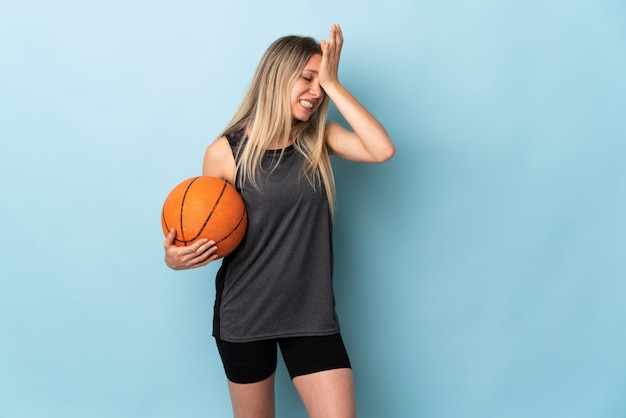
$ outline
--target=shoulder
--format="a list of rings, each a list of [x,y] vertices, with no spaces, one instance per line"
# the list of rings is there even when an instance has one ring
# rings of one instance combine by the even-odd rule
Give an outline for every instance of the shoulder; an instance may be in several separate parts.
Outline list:
[[[217,177],[228,181],[234,185],[235,175],[236,166],[232,150],[228,140],[224,135],[210,144],[205,151],[203,165],[203,175]]]

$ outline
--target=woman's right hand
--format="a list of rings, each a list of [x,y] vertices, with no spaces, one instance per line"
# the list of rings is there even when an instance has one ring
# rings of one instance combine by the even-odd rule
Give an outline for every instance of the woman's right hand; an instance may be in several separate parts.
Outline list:
[[[197,241],[191,245],[178,247],[174,244],[176,236],[176,230],[172,228],[164,241],[165,257],[165,262],[167,266],[175,270],[179,270],[190,269],[204,266],[220,257],[214,253],[218,250],[214,241],[203,239]]]

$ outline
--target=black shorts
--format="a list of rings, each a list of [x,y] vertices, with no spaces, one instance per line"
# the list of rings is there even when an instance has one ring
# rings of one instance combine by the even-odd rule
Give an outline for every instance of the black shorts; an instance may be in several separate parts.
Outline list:
[[[253,383],[267,379],[275,372],[277,364],[277,346],[279,346],[287,369],[292,379],[299,376],[322,371],[344,368],[352,368],[340,333],[328,336],[293,337],[242,343],[233,343],[216,339],[217,345],[228,379],[235,383]]]

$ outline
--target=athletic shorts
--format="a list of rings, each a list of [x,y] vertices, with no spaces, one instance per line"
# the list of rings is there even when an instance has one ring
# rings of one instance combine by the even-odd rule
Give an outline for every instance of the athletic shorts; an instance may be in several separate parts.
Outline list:
[[[288,371],[292,379],[298,376],[329,370],[344,368],[352,368],[340,333],[328,336],[293,337],[242,343],[233,343],[216,339],[218,349],[223,363],[227,378],[234,383],[254,383],[267,379],[275,372],[277,364],[277,347],[279,347]]]

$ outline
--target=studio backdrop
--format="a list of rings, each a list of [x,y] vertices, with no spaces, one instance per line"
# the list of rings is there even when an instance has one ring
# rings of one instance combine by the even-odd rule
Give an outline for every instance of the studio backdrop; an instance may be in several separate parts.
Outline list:
[[[241,101],[263,52],[274,39],[290,33],[326,39],[331,23],[340,22],[345,36],[339,78],[383,123],[397,147],[396,157],[384,165],[362,165],[333,159],[338,192],[335,228],[335,285],[338,313],[354,369],[360,418],[617,418],[626,416],[626,253],[626,7],[621,0],[329,1],[117,1],[5,1],[0,8],[0,175],[2,234],[0,256],[0,416],[8,418],[226,417],[231,415],[226,381],[211,333],[217,263],[193,271],[175,272],[164,266],[160,214],[165,195],[180,181],[200,174],[204,151],[225,127]],[[282,364],[277,375],[277,416],[295,418],[307,416]],[[329,117],[345,123],[332,106]]]

